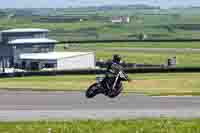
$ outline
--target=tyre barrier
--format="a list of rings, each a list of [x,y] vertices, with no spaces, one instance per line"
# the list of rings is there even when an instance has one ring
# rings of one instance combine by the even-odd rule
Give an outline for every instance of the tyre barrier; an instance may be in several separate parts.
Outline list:
[[[90,75],[105,74],[106,70],[104,69],[93,69],[89,70],[71,70],[53,71],[46,71],[24,72],[6,73],[0,73],[0,78],[17,77],[35,76],[47,76],[64,75]],[[152,67],[150,68],[130,68],[124,69],[125,72],[130,74],[133,73],[187,73],[196,72],[200,72],[200,67],[183,67],[165,68],[161,68],[157,67],[153,68]]]

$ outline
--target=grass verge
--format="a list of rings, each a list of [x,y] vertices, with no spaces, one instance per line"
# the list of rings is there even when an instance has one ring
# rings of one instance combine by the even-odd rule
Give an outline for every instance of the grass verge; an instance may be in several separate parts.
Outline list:
[[[144,119],[138,120],[140,119],[132,120],[124,120],[102,121],[95,120],[75,121],[51,121],[29,122],[1,122],[0,125],[0,132],[3,133],[57,133],[198,133],[200,132],[200,128],[199,123],[200,123],[200,119],[184,120],[183,120],[161,118],[159,119]]]
[[[188,48],[199,49],[200,47],[199,42],[189,42],[191,43],[185,42],[152,42],[154,43],[150,42],[127,42],[123,43],[125,42],[121,42],[119,43],[102,43],[88,44],[84,44],[80,45],[80,48],[98,48],[96,49],[105,48],[175,48],[179,49],[184,48]]]
[[[200,95],[200,73],[150,73],[148,74],[129,74],[129,76],[132,80],[132,82],[124,82],[124,90],[125,92],[129,92],[142,93],[152,95]],[[89,86],[90,85],[95,82],[96,75],[66,75],[64,76],[44,76],[28,77],[12,78],[8,78],[0,79],[0,89],[19,90],[32,90],[55,91],[85,91]]]

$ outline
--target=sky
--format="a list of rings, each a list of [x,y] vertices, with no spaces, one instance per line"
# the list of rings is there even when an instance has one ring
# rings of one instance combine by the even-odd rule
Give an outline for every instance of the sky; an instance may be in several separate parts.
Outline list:
[[[72,7],[87,6],[91,6],[110,5],[122,5],[133,4],[131,5],[138,4],[145,4],[159,6],[163,8],[176,7],[185,6],[183,7],[190,6],[200,6],[200,0],[0,0],[0,8],[61,8]]]

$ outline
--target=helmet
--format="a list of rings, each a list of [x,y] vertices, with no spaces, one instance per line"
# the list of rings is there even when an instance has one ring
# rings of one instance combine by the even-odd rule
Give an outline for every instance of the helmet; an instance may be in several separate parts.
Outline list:
[[[120,63],[121,59],[120,55],[116,54],[114,55],[113,56],[113,62]]]

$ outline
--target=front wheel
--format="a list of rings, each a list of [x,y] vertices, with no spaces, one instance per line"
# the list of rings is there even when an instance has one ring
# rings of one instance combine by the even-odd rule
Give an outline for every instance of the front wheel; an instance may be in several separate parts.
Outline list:
[[[86,94],[87,99],[88,98],[92,98],[98,94],[99,92],[99,88],[97,87],[98,85],[98,83],[95,83],[93,84],[87,89]]]
[[[109,92],[107,96],[110,98],[114,98],[118,96],[122,91],[123,89],[123,85],[120,83],[114,91],[111,91],[110,94]]]

